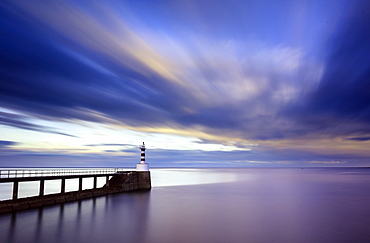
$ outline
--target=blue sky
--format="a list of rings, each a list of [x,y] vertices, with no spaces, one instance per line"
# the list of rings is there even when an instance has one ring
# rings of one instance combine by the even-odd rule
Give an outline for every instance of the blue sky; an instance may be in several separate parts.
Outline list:
[[[12,1],[0,2],[0,166],[100,166],[127,167],[134,166],[140,159],[139,145],[145,140],[147,147],[147,161],[153,166],[200,166],[233,167],[256,166],[370,166],[370,39],[370,5],[365,1],[205,1]]]

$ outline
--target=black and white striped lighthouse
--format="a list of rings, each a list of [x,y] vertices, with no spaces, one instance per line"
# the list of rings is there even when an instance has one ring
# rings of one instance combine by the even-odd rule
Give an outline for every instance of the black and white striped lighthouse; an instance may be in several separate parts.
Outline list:
[[[141,161],[139,164],[138,163],[136,168],[137,170],[138,171],[149,171],[149,164],[145,163],[145,150],[146,150],[144,142],[143,143],[140,147],[141,153]]]
[[[141,153],[141,163],[145,163],[145,145],[143,141],[143,145],[140,147]]]

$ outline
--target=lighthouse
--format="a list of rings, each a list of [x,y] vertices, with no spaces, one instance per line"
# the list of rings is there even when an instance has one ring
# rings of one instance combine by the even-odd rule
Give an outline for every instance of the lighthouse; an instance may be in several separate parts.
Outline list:
[[[143,143],[140,147],[141,153],[141,159],[140,163],[137,164],[136,169],[138,171],[149,171],[149,164],[147,163],[145,163],[145,146],[144,141]]]

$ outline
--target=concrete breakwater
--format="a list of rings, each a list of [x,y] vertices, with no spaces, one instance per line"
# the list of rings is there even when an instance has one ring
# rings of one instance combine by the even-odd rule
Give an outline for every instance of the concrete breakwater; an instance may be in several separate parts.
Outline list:
[[[83,190],[68,192],[64,192],[53,194],[38,196],[23,198],[12,200],[8,200],[0,201],[0,213],[6,213],[52,205],[62,203],[96,197],[110,194],[130,191],[141,190],[151,190],[151,180],[149,171],[133,171],[128,173],[124,173],[116,172],[112,177],[102,188],[98,188]]]

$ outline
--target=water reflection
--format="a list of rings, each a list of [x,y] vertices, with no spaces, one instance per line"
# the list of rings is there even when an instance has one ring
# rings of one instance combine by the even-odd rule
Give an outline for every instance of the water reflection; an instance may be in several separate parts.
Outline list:
[[[42,209],[19,212],[14,214],[0,215],[0,234],[6,242],[136,242],[144,243],[159,242],[303,242],[369,242],[370,211],[367,206],[370,199],[370,170],[318,169],[221,169],[208,169],[203,172],[204,181],[201,170],[160,170],[158,175],[173,177],[176,183],[189,180],[201,184],[181,186],[156,186],[149,192],[137,192],[117,194],[47,207]],[[155,169],[151,175],[157,174]]]
[[[254,176],[251,174],[245,175],[244,177],[240,177],[238,173],[235,173],[235,169],[224,168],[221,174],[219,171],[212,169],[153,169],[151,175],[153,183],[153,187],[181,186],[190,185],[211,184],[216,183],[233,182],[241,180],[249,180]]]
[[[5,240],[5,242],[13,242],[13,238],[15,234],[14,234],[15,232],[14,231],[16,226],[16,222],[17,218],[16,219],[16,214],[11,214],[9,218],[9,227],[6,227],[6,228],[2,226],[3,227],[0,227],[4,229],[4,233],[6,232],[8,233],[3,235],[6,235]]]
[[[60,215],[57,219],[56,230],[57,228],[56,234],[56,238],[59,239],[63,237],[64,227],[64,221],[65,223],[64,217],[65,209],[64,211],[65,205],[66,204],[60,204],[59,207],[59,215]]]
[[[149,198],[151,192],[135,192],[129,193],[111,195],[58,205],[51,206],[43,208],[19,212],[0,216],[1,235],[4,237],[5,242],[107,242],[105,241],[120,242],[123,240],[132,240],[132,242],[144,242],[146,235]]]

